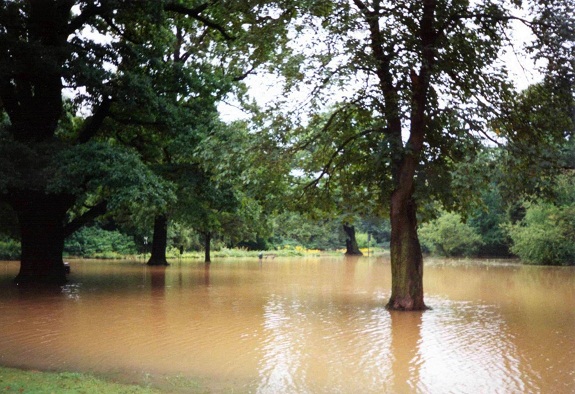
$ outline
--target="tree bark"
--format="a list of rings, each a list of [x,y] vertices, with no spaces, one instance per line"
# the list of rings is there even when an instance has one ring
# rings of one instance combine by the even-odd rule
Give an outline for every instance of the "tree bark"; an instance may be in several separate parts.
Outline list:
[[[355,233],[355,228],[353,225],[349,225],[347,222],[343,224],[343,229],[346,234],[346,251],[345,255],[356,256],[362,256],[363,254],[359,249],[356,238]]]
[[[205,232],[207,233],[203,233],[204,237],[204,244],[205,258],[204,262],[206,263],[210,263],[211,261],[210,253],[211,251],[211,240],[212,236],[210,232]]]
[[[28,191],[13,195],[10,202],[17,214],[20,226],[21,242],[21,262],[20,271],[14,280],[18,285],[35,284],[41,284],[62,285],[66,283],[66,273],[62,257],[64,247],[65,231],[64,225],[67,211],[73,204],[74,198],[66,195],[50,195],[39,192]]]
[[[424,303],[423,280],[423,262],[422,253],[417,233],[416,204],[411,195],[404,195],[396,190],[391,197],[391,258],[392,280],[392,293],[386,308],[393,310],[423,310],[428,309]]]
[[[166,215],[157,215],[154,221],[154,232],[153,236],[152,245],[151,256],[146,265],[155,266],[168,266],[169,264],[166,257],[167,240],[167,236],[168,220]]]

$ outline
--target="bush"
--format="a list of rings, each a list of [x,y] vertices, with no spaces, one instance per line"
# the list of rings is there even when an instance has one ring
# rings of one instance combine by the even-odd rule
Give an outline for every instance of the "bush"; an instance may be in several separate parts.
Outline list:
[[[511,251],[526,263],[549,265],[565,265],[572,264],[575,260],[575,207],[569,206],[558,207],[547,204],[539,204],[528,207],[524,220],[514,225],[508,225],[506,229],[513,242]]]
[[[98,227],[87,227],[78,231],[68,238],[65,243],[64,254],[68,255],[84,257],[100,257],[126,255],[137,254],[136,247],[133,238],[116,231],[110,231],[104,230]]]
[[[419,230],[419,236],[423,246],[434,254],[451,257],[458,256],[471,256],[476,254],[482,243],[482,239],[470,225],[463,223],[460,215],[446,212],[437,219],[421,226]]]
[[[20,255],[21,249],[19,241],[8,238],[0,238],[0,260],[20,260]]]

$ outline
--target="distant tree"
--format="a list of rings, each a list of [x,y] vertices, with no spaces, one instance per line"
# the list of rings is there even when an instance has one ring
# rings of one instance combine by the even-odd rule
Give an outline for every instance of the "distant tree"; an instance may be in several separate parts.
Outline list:
[[[505,202],[503,200],[497,183],[493,182],[483,191],[479,197],[483,203],[482,205],[469,211],[467,223],[481,236],[482,242],[478,249],[477,253],[482,256],[492,256],[507,257],[510,253],[509,249],[510,241],[507,234],[503,228],[503,224],[507,223],[509,219],[508,211],[513,206],[511,201]]]
[[[276,248],[300,246],[309,249],[331,250],[340,249],[344,243],[345,238],[341,225],[341,220],[338,218],[321,217],[317,211],[311,211],[312,215],[308,215],[293,211],[286,210],[272,217],[272,233],[270,241]],[[316,218],[312,217],[315,212]]]
[[[356,235],[355,226],[349,224],[346,221],[343,225],[343,229],[346,235],[346,250],[345,254],[349,256],[360,256],[364,254],[359,250],[358,243],[356,239]]]

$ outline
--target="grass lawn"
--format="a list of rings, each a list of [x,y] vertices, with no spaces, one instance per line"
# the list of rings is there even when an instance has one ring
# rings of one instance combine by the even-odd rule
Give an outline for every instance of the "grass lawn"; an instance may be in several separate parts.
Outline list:
[[[58,373],[54,373],[34,371],[27,371],[9,368],[0,368],[0,393],[36,393],[40,394],[53,393],[58,394],[87,393],[113,393],[140,394],[161,393],[159,391],[149,388],[139,386],[118,384],[105,381],[86,374],[65,372]]]

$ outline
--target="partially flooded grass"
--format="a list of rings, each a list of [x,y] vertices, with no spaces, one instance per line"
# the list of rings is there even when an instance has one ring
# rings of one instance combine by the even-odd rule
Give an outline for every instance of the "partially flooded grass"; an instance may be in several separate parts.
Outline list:
[[[0,393],[60,393],[64,394],[87,393],[95,393],[144,394],[161,393],[156,389],[134,385],[129,385],[110,382],[103,380],[87,374],[79,373],[65,372],[51,373],[53,372],[28,371],[10,368],[0,368]]]
[[[181,375],[169,376],[157,376],[145,373],[144,382],[139,385],[114,382],[106,379],[99,378],[89,374],[72,372],[46,372],[34,370],[24,370],[13,368],[0,367],[0,393],[14,393],[37,394],[55,393],[60,394],[98,394],[102,393],[125,394],[149,394],[172,393],[206,393],[208,389],[196,380]]]

